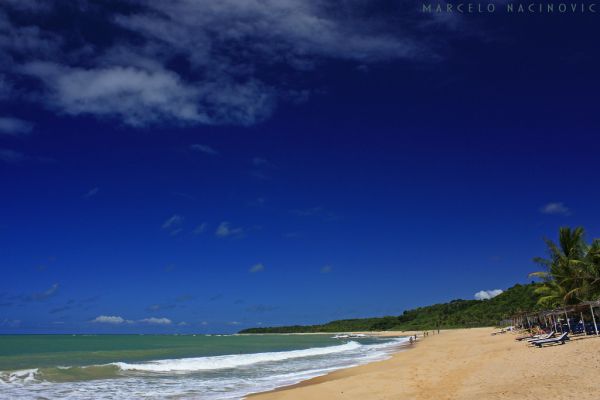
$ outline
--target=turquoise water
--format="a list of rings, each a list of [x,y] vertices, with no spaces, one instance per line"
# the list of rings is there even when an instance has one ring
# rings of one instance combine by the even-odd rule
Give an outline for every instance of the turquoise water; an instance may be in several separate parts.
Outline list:
[[[50,399],[164,399],[229,399],[240,398],[249,393],[263,391],[294,383],[335,370],[384,358],[406,342],[405,338],[383,338],[337,339],[329,335],[9,335],[0,337],[0,399],[28,399],[36,397]]]

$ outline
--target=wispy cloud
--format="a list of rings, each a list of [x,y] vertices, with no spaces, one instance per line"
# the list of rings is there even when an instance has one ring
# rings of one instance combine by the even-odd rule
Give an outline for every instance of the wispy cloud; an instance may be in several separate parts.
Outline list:
[[[99,190],[99,188],[97,187],[93,187],[82,196],[84,199],[88,199],[98,194]]]
[[[488,300],[493,298],[503,293],[503,290],[499,289],[496,289],[492,290],[482,290],[474,294],[474,298],[477,300]]]
[[[38,301],[43,301],[55,295],[57,292],[59,288],[59,284],[55,283],[48,289],[42,292],[36,293],[35,293],[30,296],[31,300]]]
[[[303,235],[299,232],[287,232],[282,235],[285,238],[290,239],[294,239],[299,238]]]
[[[198,235],[202,234],[207,231],[208,227],[208,224],[206,223],[202,223],[196,227],[192,232],[194,235]]]
[[[190,147],[191,150],[203,153],[208,155],[215,156],[221,154],[213,148],[207,145],[199,144],[192,144]]]
[[[571,211],[564,203],[560,202],[552,202],[545,205],[540,208],[540,212],[544,214],[556,215],[560,215],[567,216],[571,214]]]
[[[210,297],[209,297],[208,301],[210,302],[219,300],[223,298],[223,294],[217,294],[215,295],[214,295]]]
[[[169,265],[165,266],[165,271],[167,272],[171,272],[176,269],[176,266],[173,264],[167,264]]]
[[[326,274],[332,272],[333,268],[333,267],[329,265],[324,265],[320,270],[320,271],[322,274]]]
[[[116,117],[126,124],[134,126],[142,126],[170,120],[182,123],[209,123],[209,118],[197,108],[197,89],[186,84],[175,72],[167,70],[160,66],[149,68],[143,68],[136,66],[100,66],[88,69],[49,62],[33,61],[23,65],[21,69],[23,73],[40,80],[46,88],[46,106],[61,113],[72,115],[95,115],[101,117]]]
[[[256,167],[269,168],[275,168],[275,165],[268,160],[264,158],[260,157],[255,157],[251,159],[252,164]]]
[[[24,153],[8,149],[0,149],[0,161],[4,162],[8,164],[20,164],[30,159]]]
[[[45,302],[54,297],[58,294],[60,286],[58,283],[55,283],[47,289],[40,292],[11,294],[0,292],[0,307],[9,307],[18,305],[20,306],[35,302]],[[70,300],[66,305],[70,308],[74,306],[79,306],[74,300]],[[68,308],[62,309],[55,307],[50,311],[51,313],[63,311]]]
[[[66,311],[68,311],[72,309],[72,307],[68,305],[63,306],[54,308],[49,311],[50,314],[60,313]]]
[[[0,326],[11,328],[16,328],[20,326],[22,322],[21,320],[15,319],[9,319],[5,318],[5,319],[0,320]]]
[[[249,206],[258,207],[264,207],[267,203],[267,199],[264,197],[259,197],[254,200],[249,202]]]
[[[225,221],[219,224],[215,232],[216,236],[221,238],[232,237],[237,237],[242,236],[244,232],[243,228],[239,227],[232,227],[230,223]]]
[[[178,302],[185,302],[193,300],[197,297],[196,296],[188,294],[182,294],[184,295],[177,296],[175,300]]]
[[[104,28],[112,33],[110,41],[80,32],[78,41],[67,41],[70,32],[47,29],[60,23],[64,7],[54,7],[58,2],[37,2],[45,7],[24,7],[34,1],[5,0],[2,4],[12,11],[0,15],[5,32],[0,43],[0,55],[7,65],[2,68],[10,81],[20,85],[24,75],[38,80],[42,87],[29,97],[57,113],[65,115],[90,115],[102,118],[112,118],[133,126],[156,124],[228,124],[251,125],[270,116],[280,101],[296,102],[307,99],[310,90],[297,83],[292,87],[279,76],[257,73],[262,67],[307,75],[325,60],[339,60],[362,66],[396,60],[413,60],[433,57],[430,42],[430,29],[422,24],[405,24],[399,29],[394,13],[377,11],[369,2],[357,1],[345,2],[343,14],[336,11],[335,2],[328,0],[281,0],[249,1],[225,0],[207,5],[205,1],[181,0],[169,1],[135,1],[135,6],[126,11],[98,1],[93,7],[69,7],[73,19],[93,21],[101,17]],[[173,67],[180,59],[186,63],[186,74]],[[10,90],[33,90],[34,85],[28,83]],[[440,23],[436,27],[436,35],[446,26]],[[420,16],[426,20],[435,18],[430,16]]]
[[[64,312],[78,309],[87,310],[93,306],[93,304],[102,296],[97,295],[77,300],[73,299],[69,299],[64,305],[57,307],[53,308],[48,312],[51,314],[62,313]]]
[[[27,162],[40,163],[51,163],[56,161],[50,158],[30,156],[21,152],[9,149],[4,149],[0,148],[0,161],[9,164],[19,165]]]
[[[29,134],[33,128],[33,124],[27,121],[15,118],[9,117],[0,117],[0,134],[15,136],[21,136]]]
[[[250,171],[250,175],[260,180],[267,180],[271,179],[271,174],[272,170],[276,169],[276,166],[268,160],[264,158],[260,157],[254,157],[250,160],[253,167],[254,168]]]
[[[258,263],[254,265],[249,269],[250,274],[251,273],[257,273],[262,272],[265,270],[265,266],[261,263]]]
[[[174,236],[181,232],[182,230],[182,226],[184,219],[183,217],[177,214],[175,214],[166,220],[162,225],[162,229],[169,231],[170,235]]]

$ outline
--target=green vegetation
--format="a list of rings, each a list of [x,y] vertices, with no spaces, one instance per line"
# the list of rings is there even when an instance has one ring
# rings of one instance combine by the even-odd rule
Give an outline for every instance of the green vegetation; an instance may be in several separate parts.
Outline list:
[[[525,285],[516,285],[490,300],[455,300],[448,303],[433,305],[405,311],[402,315],[374,318],[339,320],[320,325],[252,328],[241,331],[240,333],[280,333],[325,332],[398,330],[419,330],[472,327],[497,325],[502,321],[521,311],[533,311],[544,308],[555,308],[579,303],[583,301],[600,299],[600,239],[594,239],[589,245],[584,238],[584,229],[580,227],[574,228],[564,227],[559,230],[558,244],[546,239],[550,258],[534,258],[535,262],[544,267],[544,271],[534,272],[529,276],[541,279],[541,283],[533,283]]]
[[[581,226],[574,229],[564,227],[559,229],[559,240],[557,244],[550,240],[545,240],[548,247],[549,258],[537,258],[533,260],[544,267],[544,271],[536,272],[529,275],[542,279],[542,284],[535,292],[540,296],[539,305],[551,308],[575,304],[588,300],[597,300],[600,296],[600,239],[593,240],[591,244],[587,244],[584,238],[585,231]]]
[[[537,306],[539,297],[535,292],[541,285],[533,283],[525,285],[518,284],[490,300],[455,300],[448,303],[433,305],[405,311],[402,315],[374,318],[339,320],[320,325],[253,328],[243,330],[239,333],[288,333],[321,332],[370,331],[393,330],[418,330],[472,327],[497,325],[504,319],[508,318],[516,312],[534,310]]]

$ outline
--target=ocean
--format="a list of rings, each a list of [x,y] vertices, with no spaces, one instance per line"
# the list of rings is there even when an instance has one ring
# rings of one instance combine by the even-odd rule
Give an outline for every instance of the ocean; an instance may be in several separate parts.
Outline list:
[[[0,336],[0,399],[239,399],[251,393],[261,392],[296,383],[339,369],[384,359],[407,343],[408,338],[399,337],[393,338],[369,337],[339,339],[330,334],[306,335],[6,335]]]

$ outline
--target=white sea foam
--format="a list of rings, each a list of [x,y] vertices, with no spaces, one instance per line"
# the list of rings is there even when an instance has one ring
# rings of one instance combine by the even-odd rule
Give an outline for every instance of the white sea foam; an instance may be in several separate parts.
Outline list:
[[[176,359],[161,360],[143,363],[127,363],[119,362],[110,364],[116,366],[125,371],[129,370],[157,372],[188,372],[234,368],[265,362],[274,362],[297,358],[320,356],[359,349],[362,345],[357,342],[352,341],[345,344],[341,345],[280,352],[271,352],[248,354]]]
[[[34,369],[30,369],[4,372],[5,371],[0,371],[0,384],[9,384],[19,382],[23,383],[24,382],[31,382],[35,380],[35,377],[38,372],[38,368]]]
[[[107,400],[117,398],[121,400],[174,398],[196,400],[223,400],[240,399],[251,393],[266,391],[293,384],[340,369],[387,358],[394,349],[408,341],[408,338],[388,339],[381,343],[363,344],[352,342],[326,347],[319,347],[300,350],[164,360],[140,363],[113,363],[120,368],[120,378],[68,382],[48,382],[43,380],[43,372],[35,369],[7,372],[0,372],[0,400],[28,400],[32,398],[71,400]]]

